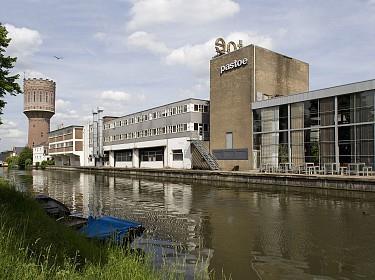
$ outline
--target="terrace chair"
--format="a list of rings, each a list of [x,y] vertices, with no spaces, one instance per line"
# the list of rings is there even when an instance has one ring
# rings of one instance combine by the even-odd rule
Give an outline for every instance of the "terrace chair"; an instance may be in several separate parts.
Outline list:
[[[358,173],[360,174],[358,175],[369,176],[369,173],[370,175],[372,171],[372,167],[370,166],[365,166],[365,165],[363,166],[361,165]]]

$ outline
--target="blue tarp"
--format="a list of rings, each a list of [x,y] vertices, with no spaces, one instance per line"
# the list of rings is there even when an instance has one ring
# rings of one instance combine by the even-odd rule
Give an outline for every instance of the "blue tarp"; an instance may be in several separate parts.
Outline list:
[[[141,224],[134,222],[128,221],[113,217],[109,216],[97,217],[97,218],[90,216],[88,220],[86,225],[80,229],[80,232],[89,238],[93,238],[101,240],[111,240],[119,243],[123,241],[124,237],[126,237],[129,230],[135,228],[140,227]]]

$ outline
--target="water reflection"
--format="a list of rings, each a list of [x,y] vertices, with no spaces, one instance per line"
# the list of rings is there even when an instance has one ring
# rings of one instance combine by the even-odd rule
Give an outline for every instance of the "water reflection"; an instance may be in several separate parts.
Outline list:
[[[223,269],[225,276],[231,275],[233,279],[374,279],[375,246],[372,241],[375,228],[375,198],[373,194],[365,193],[305,189],[303,193],[295,191],[295,188],[256,186],[214,186],[207,184],[183,183],[74,172],[50,171],[35,170],[30,173],[14,171],[3,175],[12,178],[23,188],[34,192],[45,193],[63,202],[75,211],[81,211],[87,215],[113,215],[142,222],[148,228],[144,238],[137,241],[137,246],[156,252],[155,262],[158,266],[166,260],[172,262],[186,258],[185,265],[178,268],[186,273],[187,278],[192,278],[197,260],[202,259],[202,267],[209,264],[209,270],[214,269],[216,278],[221,279]]]

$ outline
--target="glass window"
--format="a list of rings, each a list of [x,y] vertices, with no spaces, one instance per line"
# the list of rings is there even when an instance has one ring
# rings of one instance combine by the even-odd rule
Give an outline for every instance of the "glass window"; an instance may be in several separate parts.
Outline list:
[[[374,96],[375,92],[373,91],[367,91],[365,92],[358,93],[355,95],[356,115],[356,123],[361,122],[369,122],[374,121]]]
[[[366,163],[366,165],[370,165],[373,166],[374,164],[374,127],[373,123],[368,125],[360,125],[356,127],[356,150],[357,162]]]
[[[317,129],[310,129],[304,131],[304,140],[305,158],[305,162],[313,163],[318,164],[319,162],[319,130]]]
[[[279,106],[279,130],[287,130],[288,128],[288,105],[283,105]]]
[[[341,95],[337,97],[338,103],[338,124],[346,124],[353,123],[354,121],[354,95],[352,94],[349,94],[345,95]]]
[[[226,135],[226,149],[233,149],[233,133],[231,132],[227,132]]]
[[[304,127],[307,127],[318,126],[320,122],[318,111],[318,104],[319,104],[318,100],[312,100],[310,101],[305,101],[304,104]]]
[[[262,132],[261,123],[261,110],[259,109],[255,110],[253,110],[253,131],[256,132]]]
[[[355,139],[354,126],[342,126],[338,127],[338,135],[339,157],[339,161],[341,164],[345,164],[355,162]]]
[[[303,117],[304,103],[300,102],[301,103],[297,103],[291,104],[291,129],[296,129],[303,128]]]
[[[278,158],[278,162],[281,163],[289,162],[288,151],[288,132],[280,132],[279,135],[279,143]]]
[[[115,151],[115,161],[118,162],[131,162],[132,160],[132,151],[130,150],[124,150],[120,151]]]
[[[154,148],[152,149],[144,149],[140,151],[140,155],[141,161],[163,161],[164,159],[164,149],[162,148]]]
[[[334,163],[335,161],[335,133],[334,128],[323,128],[325,129],[320,129],[320,147],[321,163]]]
[[[182,149],[177,149],[179,150],[172,150],[173,156],[173,161],[183,161],[183,154]]]
[[[291,141],[292,159],[292,163],[297,165],[299,164],[303,164],[304,162],[304,145],[303,141],[304,135],[302,130],[300,131],[292,131],[291,134]]]
[[[335,112],[334,103],[334,98],[325,98],[319,100],[319,104],[320,108],[319,112],[320,114],[321,126],[325,126],[334,125],[334,116]]]

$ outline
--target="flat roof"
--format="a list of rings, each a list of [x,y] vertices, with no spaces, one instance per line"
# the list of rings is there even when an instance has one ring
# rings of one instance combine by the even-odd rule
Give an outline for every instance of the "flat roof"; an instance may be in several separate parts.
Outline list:
[[[83,128],[83,126],[81,125],[71,125],[69,126],[68,126],[58,129],[48,132],[50,133],[48,134],[56,132],[70,128]]]
[[[293,103],[301,102],[310,100],[319,99],[352,93],[357,92],[373,90],[375,89],[375,79],[371,79],[373,80],[369,80],[341,85],[305,92],[294,94],[288,96],[276,97],[271,99],[253,102],[252,105],[252,109],[257,109],[278,106]]]
[[[293,59],[294,60],[305,64],[309,64],[309,63],[304,61],[287,55],[271,50],[264,47],[258,46],[260,45],[250,44],[237,49],[220,55],[216,55],[211,58],[211,60],[214,60],[223,57],[228,56],[233,53],[237,52],[247,47],[255,46],[253,47],[258,48],[265,50],[279,55],[289,59]]]
[[[115,119],[126,117],[133,115],[139,114],[144,112],[161,108],[167,106],[177,103],[183,102],[191,100],[195,100],[200,101],[209,102],[211,101],[204,99],[192,98],[189,98],[185,99],[168,103],[163,105],[161,105],[147,109],[132,113],[131,113],[117,117],[110,116],[113,118],[117,118]],[[107,117],[109,116],[104,116]]]

